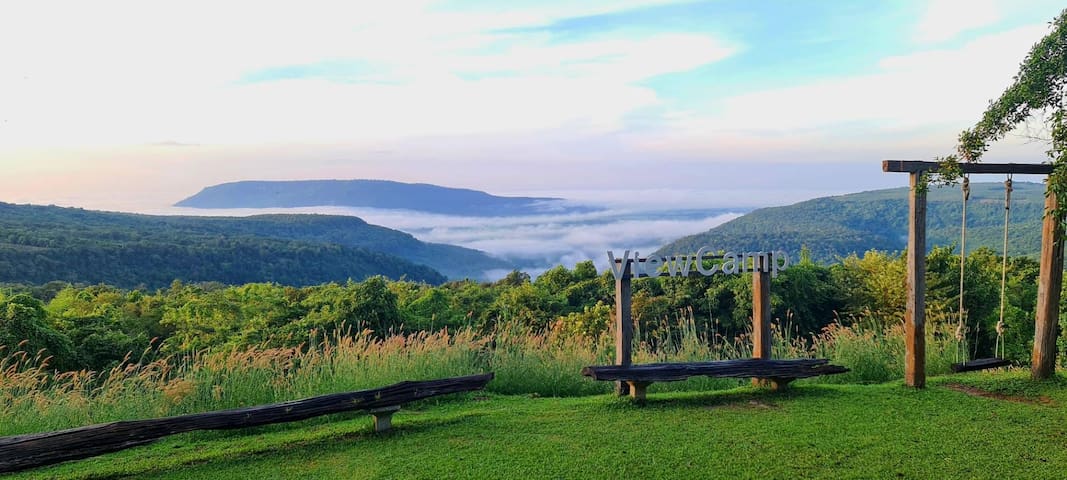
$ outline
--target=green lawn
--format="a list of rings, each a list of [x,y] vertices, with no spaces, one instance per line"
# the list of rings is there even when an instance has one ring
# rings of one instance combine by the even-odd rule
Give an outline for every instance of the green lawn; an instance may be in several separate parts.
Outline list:
[[[373,434],[368,415],[349,415],[282,426],[230,432],[205,432],[172,437],[150,446],[16,475],[12,478],[186,478],[190,479],[353,478],[1007,478],[1064,478],[1067,474],[1067,378],[1034,385],[1025,379],[1025,371],[935,378],[927,390],[911,390],[898,383],[865,386],[802,384],[783,394],[745,388],[705,393],[651,393],[645,406],[609,396],[559,399],[473,394],[455,401],[428,403],[399,412],[394,418],[394,432]],[[947,387],[951,381],[1015,397],[1010,400],[974,396]]]

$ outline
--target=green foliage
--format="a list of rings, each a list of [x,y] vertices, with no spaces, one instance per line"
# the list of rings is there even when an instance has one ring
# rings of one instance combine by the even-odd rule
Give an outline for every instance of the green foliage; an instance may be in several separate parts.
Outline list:
[[[1052,30],[1033,47],[1023,60],[1012,82],[999,97],[991,102],[976,125],[960,133],[956,154],[943,158],[941,162],[947,166],[960,161],[971,163],[979,161],[991,143],[1002,138],[1033,115],[1035,111],[1041,111],[1050,133],[1048,155],[1056,169],[1049,179],[1049,188],[1060,198],[1067,198],[1067,126],[1064,121],[1064,88],[1067,84],[1067,10],[1063,10],[1050,24]],[[941,175],[945,183],[954,181],[960,174],[958,168],[945,168]],[[1067,214],[1067,202],[1061,202],[1056,214],[1061,219]]]
[[[831,269],[819,266],[811,262],[802,262],[781,272],[772,283],[772,310],[780,313],[784,312],[793,326],[806,333],[819,331],[834,319],[836,314],[845,308],[844,296],[833,280]]]
[[[612,308],[601,302],[597,302],[594,306],[585,306],[581,312],[572,312],[559,318],[557,328],[561,329],[565,334],[573,336],[583,336],[596,339],[607,332],[612,320]]]
[[[588,263],[571,269],[557,266],[531,282],[528,275],[516,271],[495,285],[466,281],[434,285],[374,277],[361,282],[329,283],[306,288],[264,283],[237,285],[175,283],[157,291],[125,290],[103,285],[62,288],[41,310],[11,315],[15,318],[32,318],[36,322],[0,331],[9,348],[27,338],[52,338],[45,334],[52,331],[68,344],[51,344],[56,366],[103,371],[127,358],[151,360],[161,355],[192,355],[207,351],[241,350],[256,346],[294,347],[324,336],[364,333],[375,337],[470,328],[486,334],[517,326],[538,334],[554,329],[561,336],[597,339],[611,332],[614,301],[614,280],[610,271],[598,276]],[[785,342],[815,340],[827,326],[839,323],[878,333],[899,324],[903,318],[905,295],[903,255],[871,251],[828,266],[807,259],[781,271],[772,281],[772,317],[783,332]],[[634,282],[632,307],[636,340],[651,350],[651,362],[665,353],[697,358],[748,334],[751,327],[752,275],[680,277],[643,278]],[[968,254],[964,280],[965,335],[959,345],[951,345],[962,359],[991,356],[997,344],[995,326],[1000,318],[1000,256],[981,247]],[[1007,329],[1002,340],[1004,354],[1015,362],[1027,363],[1031,351],[1038,265],[1031,258],[1015,257],[1008,263],[1004,316]],[[949,248],[934,248],[927,258],[927,315],[929,327],[952,341],[959,318],[959,257]],[[2,297],[36,301],[20,287]],[[728,356],[746,356],[747,341],[732,346]],[[886,377],[871,375],[872,382]]]
[[[1034,110],[1049,109],[1061,112],[1064,107],[1064,87],[1067,83],[1067,10],[1063,10],[1051,23],[1052,31],[1034,45],[1022,62],[1013,82],[996,100],[992,101],[980,120],[972,129],[963,131],[960,136],[959,153],[962,160],[969,162],[977,161],[988,148],[988,143],[1001,138],[1030,116]]]
[[[52,365],[61,368],[72,368],[75,363],[70,339],[47,325],[46,311],[40,301],[26,294],[17,294],[10,298],[0,299],[0,346],[6,346],[9,351],[17,349],[39,356],[52,357]]]
[[[84,284],[105,283],[126,288],[161,288],[177,278],[187,282],[215,281],[230,284],[270,281],[297,286],[352,279],[360,280],[376,275],[438,284],[446,280],[434,267],[455,278],[480,278],[486,270],[513,267],[509,263],[491,258],[482,252],[451,246],[424,243],[405,233],[368,224],[355,217],[312,215],[269,215],[240,218],[153,216],[88,211],[77,209],[0,203],[0,283],[43,284],[54,281]]]

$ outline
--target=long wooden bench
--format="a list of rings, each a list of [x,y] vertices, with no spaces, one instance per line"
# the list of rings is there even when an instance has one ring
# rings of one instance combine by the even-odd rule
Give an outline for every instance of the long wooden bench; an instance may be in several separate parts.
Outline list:
[[[645,400],[647,386],[654,382],[680,381],[696,376],[739,378],[756,378],[764,380],[773,389],[781,389],[795,379],[849,372],[847,368],[830,364],[828,359],[737,359],[716,361],[681,363],[658,363],[623,366],[617,365],[589,366],[582,369],[581,374],[600,381],[619,381],[627,383],[630,387],[630,396],[636,400]]]
[[[391,426],[391,416],[405,403],[441,395],[480,390],[494,377],[493,373],[423,381],[407,381],[376,389],[331,394],[274,404],[153,419],[114,422],[58,431],[4,437],[0,437],[0,473],[12,472],[66,461],[90,457],[149,443],[166,436],[192,431],[242,428],[296,421],[334,413],[362,410],[373,415],[375,431],[388,430]]]

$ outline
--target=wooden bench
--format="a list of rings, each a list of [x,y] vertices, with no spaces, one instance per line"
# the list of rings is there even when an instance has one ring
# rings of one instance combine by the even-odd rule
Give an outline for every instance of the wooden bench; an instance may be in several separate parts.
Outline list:
[[[645,400],[647,386],[654,382],[681,381],[693,376],[725,377],[734,378],[755,378],[765,380],[768,386],[776,390],[784,388],[795,379],[849,372],[847,368],[829,364],[827,359],[738,359],[717,361],[682,363],[658,363],[623,366],[619,365],[589,366],[582,369],[581,374],[599,381],[618,381],[628,383],[630,395],[635,400]]]
[[[390,429],[392,416],[405,403],[447,394],[480,390],[495,376],[491,373],[423,381],[407,381],[380,388],[332,394],[273,404],[152,419],[120,421],[59,431],[0,437],[0,474],[77,459],[85,458],[149,443],[166,436],[192,431],[242,428],[296,421],[335,413],[363,410],[373,415],[375,431],[380,432]]]

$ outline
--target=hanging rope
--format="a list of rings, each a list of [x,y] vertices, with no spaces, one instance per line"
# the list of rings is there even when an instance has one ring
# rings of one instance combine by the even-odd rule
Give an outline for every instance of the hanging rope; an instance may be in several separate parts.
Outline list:
[[[960,266],[959,289],[958,323],[955,335],[957,341],[956,356],[956,362],[960,361],[959,357],[961,348],[964,342],[966,334],[966,324],[965,320],[966,314],[964,307],[964,273],[966,253],[967,206],[970,194],[970,188],[969,175],[963,177],[962,188],[962,196],[963,194],[960,248]]]
[[[1006,277],[1008,254],[1008,236],[1010,216],[1011,196],[1013,189],[1011,173],[1005,181],[1005,216],[1003,232],[1002,267],[1000,301],[1000,313],[998,322],[996,326],[997,337],[994,354],[999,355],[999,351],[1003,346],[1002,338],[1006,327],[1004,320],[1006,301]]]

